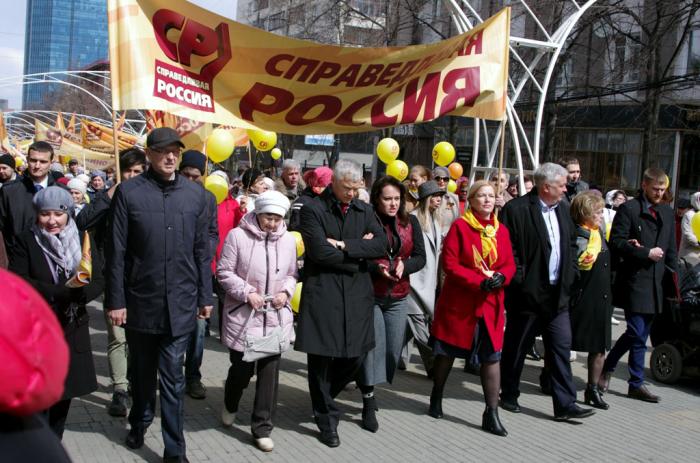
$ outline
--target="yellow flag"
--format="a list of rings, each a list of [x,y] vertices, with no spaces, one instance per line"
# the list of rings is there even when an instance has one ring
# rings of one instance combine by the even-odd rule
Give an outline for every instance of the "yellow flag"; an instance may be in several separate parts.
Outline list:
[[[76,288],[85,286],[90,283],[92,276],[92,270],[91,247],[88,233],[85,233],[82,245],[82,253],[80,262],[73,277],[66,282],[65,286],[72,288]]]
[[[505,116],[509,49],[510,8],[506,8],[468,32],[433,44],[400,47],[370,48],[332,46],[280,36],[232,21],[183,0],[108,0],[108,17],[112,92],[115,109],[155,109],[191,119],[243,128],[262,128],[282,133],[303,134],[364,132],[404,124],[431,121],[445,114],[499,120]]]

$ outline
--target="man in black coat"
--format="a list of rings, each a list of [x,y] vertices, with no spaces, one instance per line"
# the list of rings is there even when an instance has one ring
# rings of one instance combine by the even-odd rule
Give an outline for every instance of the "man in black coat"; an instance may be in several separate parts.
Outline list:
[[[363,185],[361,167],[352,161],[341,160],[335,165],[332,183],[323,193],[301,209],[301,230],[306,252],[303,283],[295,349],[308,354],[308,379],[314,417],[321,432],[320,440],[331,448],[340,445],[337,429],[340,414],[334,398],[351,381],[355,379],[366,353],[374,348],[373,306],[374,302],[373,287],[366,260],[384,255],[387,241],[372,207],[354,198],[357,191]]]
[[[640,195],[620,206],[614,219],[610,236],[610,245],[614,257],[619,260],[614,288],[614,298],[616,305],[624,309],[627,326],[625,333],[616,342],[605,361],[600,387],[604,392],[608,388],[611,375],[622,355],[629,351],[629,379],[628,397],[654,403],[659,402],[659,397],[651,393],[644,385],[644,361],[647,341],[654,316],[662,312],[664,293],[662,281],[666,272],[675,272],[677,265],[674,213],[670,206],[661,202],[668,185],[668,178],[662,169],[650,168],[644,172]]]
[[[133,404],[129,415],[130,431],[125,443],[131,448],[141,448],[145,430],[153,420],[155,412],[156,378],[160,376],[162,427],[165,461],[186,461],[186,452],[183,428],[184,377],[183,362],[190,334],[196,328],[196,318],[209,318],[212,309],[211,258],[208,233],[209,220],[206,191],[201,186],[187,180],[176,172],[180,151],[183,146],[176,132],[169,128],[157,128],[148,135],[146,153],[151,165],[145,173],[120,185],[113,197],[110,213],[110,229],[105,250],[107,261],[105,307],[113,324],[125,326],[130,358]]]
[[[35,193],[54,184],[54,177],[49,174],[51,163],[54,157],[53,147],[45,141],[39,141],[30,145],[28,149],[27,160],[28,167],[23,178],[17,181],[6,184],[0,191],[0,230],[3,236],[8,254],[11,255],[17,236],[31,228],[35,221],[36,215],[32,201]]]
[[[576,394],[569,360],[571,344],[571,327],[568,309],[570,289],[577,274],[575,230],[567,202],[561,200],[566,192],[567,170],[555,163],[544,163],[534,172],[535,188],[528,194],[509,201],[503,209],[499,218],[509,230],[516,264],[516,274],[506,290],[505,303],[507,318],[501,364],[501,404],[504,409],[516,413],[521,411],[518,403],[520,378],[526,354],[533,341],[537,329],[542,333],[545,350],[545,362],[551,375],[552,395],[555,419],[559,421],[590,416],[594,411],[576,406]]]

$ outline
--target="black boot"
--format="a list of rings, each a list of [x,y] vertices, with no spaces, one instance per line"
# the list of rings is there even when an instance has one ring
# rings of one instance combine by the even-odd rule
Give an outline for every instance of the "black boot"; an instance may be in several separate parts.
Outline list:
[[[430,398],[430,404],[428,414],[432,417],[438,419],[443,418],[442,403],[442,392],[438,393],[433,387]]]
[[[482,416],[482,428],[483,430],[496,435],[505,437],[509,434],[507,432],[500,421],[497,410],[497,407],[491,408],[493,407],[486,406],[485,410]]]
[[[378,431],[378,422],[376,416],[376,412],[377,408],[376,403],[374,396],[367,398],[363,396],[362,423],[362,428],[374,433]]]
[[[585,390],[584,395],[584,399],[586,404],[599,409],[605,410],[609,409],[609,405],[603,400],[602,395],[597,384],[588,384]]]

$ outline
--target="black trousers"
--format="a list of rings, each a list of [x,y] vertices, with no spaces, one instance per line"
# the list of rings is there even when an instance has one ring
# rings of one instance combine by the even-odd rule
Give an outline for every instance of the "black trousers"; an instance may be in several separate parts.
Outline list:
[[[251,433],[256,438],[270,437],[273,427],[273,421],[276,411],[278,394],[280,355],[276,355],[264,358],[254,362],[246,362],[242,360],[243,353],[230,349],[230,366],[225,384],[225,406],[228,411],[234,413],[238,410],[238,406],[243,392],[248,386],[251,379],[257,368],[256,392],[251,420]]]
[[[570,362],[571,336],[571,327],[568,309],[552,315],[539,315],[532,313],[524,313],[512,312],[508,313],[505,332],[501,363],[501,396],[505,399],[517,399],[520,394],[519,385],[526,355],[532,344],[539,329],[542,334],[545,351],[545,361],[551,377],[552,397],[555,415],[568,410],[574,405],[576,398],[576,391],[573,382]]]
[[[155,414],[156,386],[159,378],[162,430],[165,457],[185,456],[186,448],[183,429],[184,423],[184,400],[185,380],[183,368],[184,358],[190,336],[189,333],[178,337],[162,334],[142,333],[127,329],[126,337],[130,355],[129,360],[131,368],[132,394],[133,403],[128,419],[132,429],[145,430],[153,421]]]
[[[321,431],[336,431],[339,420],[340,412],[334,399],[343,389],[349,383],[355,379],[361,367],[365,356],[349,358],[337,358],[308,354],[308,379],[313,411],[316,422]]]
[[[48,422],[49,426],[59,439],[62,439],[65,428],[65,423],[68,415],[71,402],[71,398],[70,399],[62,400],[56,403],[44,412],[44,414]]]

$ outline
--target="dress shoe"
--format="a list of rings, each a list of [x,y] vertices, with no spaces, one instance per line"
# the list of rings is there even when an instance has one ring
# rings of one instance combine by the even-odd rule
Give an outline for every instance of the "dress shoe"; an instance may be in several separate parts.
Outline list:
[[[263,437],[261,438],[255,438],[255,443],[257,448],[262,451],[265,452],[271,452],[274,448],[274,444],[273,440],[269,437]]]
[[[141,448],[144,444],[144,436],[146,430],[132,427],[129,432],[126,438],[126,446],[132,449],[137,449]]]
[[[598,381],[598,388],[601,393],[606,393],[608,390],[610,382],[612,376],[612,372],[608,371],[602,373]]]
[[[651,393],[646,386],[642,386],[638,388],[634,388],[630,387],[628,390],[628,397],[639,400],[652,403],[657,403],[660,401],[660,397]]]
[[[567,410],[563,412],[559,413],[555,413],[554,420],[557,421],[565,421],[573,419],[579,419],[589,417],[596,413],[593,409],[588,409],[579,407],[579,406],[575,404]]]
[[[374,433],[378,431],[379,425],[376,416],[376,412],[377,408],[376,404],[376,400],[374,396],[370,397],[363,397],[362,422],[361,426],[364,429]]]
[[[500,436],[506,437],[508,433],[505,429],[500,421],[498,414],[498,409],[487,406],[482,416],[482,429],[487,432]]]
[[[198,400],[202,400],[206,398],[206,393],[207,391],[205,386],[198,379],[186,385],[186,393],[192,398]]]
[[[437,393],[433,387],[430,398],[430,404],[428,414],[432,417],[438,419],[443,418],[442,403],[442,393]]]
[[[320,437],[320,441],[327,446],[333,448],[340,446],[340,440],[337,431],[321,431]]]
[[[521,409],[517,400],[518,399],[510,399],[502,397],[500,401],[500,407],[507,411],[514,413],[521,413]]]
[[[189,463],[189,461],[185,455],[179,455],[175,456],[163,457],[163,462],[166,463]]]
[[[600,409],[605,410],[609,409],[609,405],[603,400],[602,395],[596,384],[588,384],[584,393],[584,400],[586,405],[590,405],[596,408]]]

